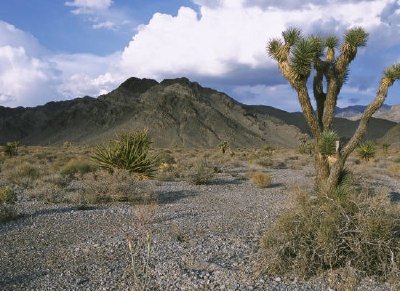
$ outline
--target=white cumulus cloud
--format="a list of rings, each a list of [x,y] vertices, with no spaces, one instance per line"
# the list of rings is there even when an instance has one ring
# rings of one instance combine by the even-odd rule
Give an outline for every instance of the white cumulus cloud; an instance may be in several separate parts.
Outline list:
[[[342,93],[352,97],[358,94],[357,90],[370,93],[374,78],[378,78],[383,68],[399,56],[377,53],[386,50],[396,52],[395,47],[400,47],[398,24],[396,20],[400,4],[393,0],[337,1],[330,0],[318,1],[304,1],[302,5],[292,0],[273,1],[241,0],[193,0],[198,6],[198,10],[182,6],[175,15],[155,13],[149,22],[138,27],[130,42],[123,48],[108,56],[98,56],[87,54],[53,54],[45,50],[34,37],[0,20],[0,105],[12,106],[41,104],[50,100],[57,100],[87,95],[95,96],[110,91],[125,79],[132,76],[158,79],[187,76],[207,86],[207,82],[217,88],[222,87],[242,102],[256,104],[264,103],[290,110],[298,109],[295,94],[279,75],[274,62],[268,58],[265,49],[268,39],[279,36],[283,30],[290,26],[300,27],[305,33],[332,33],[341,34],[350,27],[363,26],[371,35],[369,46],[361,51],[354,65],[361,66],[356,71],[357,75],[350,87],[345,87]],[[90,17],[93,28],[112,28],[115,22],[104,16],[111,10],[112,0],[91,1],[87,0],[74,0],[66,4]],[[362,99],[372,96],[360,93]],[[372,71],[369,64],[377,68]]]

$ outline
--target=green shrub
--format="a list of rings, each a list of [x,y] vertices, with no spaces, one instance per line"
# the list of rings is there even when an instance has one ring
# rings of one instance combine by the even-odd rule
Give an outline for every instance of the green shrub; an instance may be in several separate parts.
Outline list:
[[[3,151],[6,156],[17,156],[18,154],[18,149],[20,145],[21,144],[17,141],[13,141],[15,142],[7,142],[6,145],[3,146]]]
[[[335,154],[336,148],[336,143],[339,139],[339,137],[337,133],[331,130],[327,130],[329,131],[323,131],[320,138],[319,144],[318,144],[320,152],[322,155],[329,156]]]
[[[92,158],[98,165],[100,167],[108,170],[112,172],[116,169],[124,169],[129,171],[132,173],[137,173],[146,176],[152,176],[156,168],[157,158],[149,156],[151,141],[147,131],[137,131],[139,132],[127,133],[120,133],[115,140],[110,141],[107,145],[101,146],[97,146],[96,150]]]
[[[88,161],[74,158],[70,160],[62,167],[60,172],[62,176],[73,176],[76,174],[80,174],[81,176],[87,173],[92,172],[96,170],[96,167],[91,163]]]
[[[391,204],[388,195],[375,195],[352,192],[336,200],[313,200],[307,195],[303,194],[299,196],[295,207],[278,219],[275,225],[267,231],[262,240],[262,248],[264,256],[263,269],[267,274],[282,275],[291,275],[307,279],[325,272],[350,267],[355,269],[365,276],[375,276],[384,281],[399,276],[400,260],[400,223],[399,216],[400,212],[398,206]]]
[[[369,161],[371,158],[375,157],[376,152],[376,148],[375,144],[371,141],[367,141],[362,143],[358,146],[357,153],[357,155],[362,159],[366,161]]]
[[[13,205],[12,205],[16,200],[17,199],[16,194],[11,187],[7,186],[1,186],[0,189],[0,222],[3,222],[8,221],[14,219],[17,215],[17,214]]]
[[[16,198],[16,194],[11,187],[7,186],[4,186],[0,187],[0,204],[11,203],[15,202],[17,197]]]

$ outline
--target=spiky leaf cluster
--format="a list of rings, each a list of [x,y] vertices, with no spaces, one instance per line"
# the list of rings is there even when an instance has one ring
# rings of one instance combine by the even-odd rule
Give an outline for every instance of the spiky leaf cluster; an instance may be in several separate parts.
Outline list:
[[[358,48],[356,47],[361,47],[366,45],[368,37],[368,33],[363,29],[360,27],[358,27],[348,30],[345,36],[345,42],[352,46],[353,47]]]
[[[156,157],[150,157],[149,152],[151,141],[147,131],[138,131],[140,132],[127,133],[123,133],[118,136],[117,139],[110,141],[106,146],[97,146],[96,150],[92,158],[99,166],[112,172],[116,169],[124,169],[134,173],[138,173],[147,176],[151,176],[155,169],[157,161]]]
[[[303,38],[298,41],[294,47],[292,51],[290,60],[291,66],[296,73],[302,77],[308,77],[311,72],[311,66],[317,57],[321,56],[322,49],[322,45],[320,39],[312,37],[307,38]]]
[[[325,45],[327,48],[331,48],[332,49],[338,46],[338,42],[339,42],[337,37],[335,36],[328,36],[325,40]]]
[[[282,48],[283,44],[281,40],[277,39],[273,39],[269,41],[267,48],[268,55],[272,58],[278,61],[280,61],[280,52]]]
[[[384,73],[386,77],[392,80],[393,81],[400,79],[400,63],[390,66],[388,69],[386,69]]]
[[[291,27],[286,30],[287,31],[282,32],[282,35],[286,45],[291,46],[295,45],[301,38],[301,32],[300,30],[296,28]]]
[[[338,135],[335,131],[331,130],[327,130],[322,132],[321,137],[319,143],[319,149],[321,154],[327,156],[333,155],[335,153],[336,147],[336,141],[340,139]]]

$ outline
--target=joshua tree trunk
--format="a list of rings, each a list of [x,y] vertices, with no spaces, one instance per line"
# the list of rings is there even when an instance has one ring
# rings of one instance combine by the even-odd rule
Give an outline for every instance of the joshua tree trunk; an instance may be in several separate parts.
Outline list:
[[[349,66],[355,57],[359,47],[365,46],[368,35],[362,28],[353,28],[347,32],[343,43],[340,48],[339,56],[335,56],[338,39],[334,36],[324,38],[312,36],[307,38],[302,37],[299,29],[291,28],[282,33],[283,41],[279,39],[272,39],[268,45],[268,54],[275,59],[282,74],[295,90],[305,118],[311,130],[314,140],[315,169],[316,175],[315,187],[319,196],[333,198],[340,180],[347,159],[362,139],[366,132],[368,122],[372,116],[384,103],[389,88],[400,76],[400,64],[393,65],[385,71],[375,98],[363,113],[358,126],[354,134],[347,144],[336,147],[338,136],[332,131],[332,127],[338,96],[343,85],[347,78]],[[313,93],[316,105],[316,110],[312,106],[307,85],[307,81],[311,74],[312,69],[314,69],[313,88]],[[326,92],[324,92],[324,81],[326,85]]]

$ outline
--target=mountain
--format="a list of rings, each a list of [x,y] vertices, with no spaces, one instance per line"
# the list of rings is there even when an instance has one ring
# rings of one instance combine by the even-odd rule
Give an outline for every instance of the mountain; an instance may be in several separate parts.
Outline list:
[[[400,123],[393,127],[379,140],[379,141],[383,143],[387,143],[391,145],[391,146],[400,147]]]
[[[165,80],[160,83],[156,81],[147,79],[130,78],[113,91],[97,98],[85,97],[67,101],[51,102],[45,105],[32,108],[10,108],[0,107],[0,143],[12,140],[19,140],[25,144],[38,144],[61,143],[65,141],[94,143],[114,137],[116,131],[148,128],[156,146],[167,147],[176,145],[190,147],[213,147],[224,139],[237,146],[259,146],[266,143],[278,146],[295,146],[301,133],[298,128],[266,117],[261,120],[256,116],[248,115],[242,105],[225,94],[202,86],[185,78]]]
[[[97,98],[85,97],[66,101],[54,102],[31,108],[12,108],[0,107],[0,144],[7,141],[18,140],[25,144],[59,144],[67,141],[79,143],[97,143],[113,137],[117,131],[148,128],[156,147],[185,146],[183,147],[213,147],[223,140],[227,140],[233,145],[243,147],[267,144],[284,147],[297,147],[299,137],[310,131],[301,113],[289,113],[269,106],[243,105],[223,93],[202,86],[185,78],[169,79],[159,82],[149,79],[130,78],[113,91]],[[369,125],[367,138],[372,139],[380,138],[396,124],[387,120],[372,119]],[[339,118],[334,121],[341,136],[349,137],[355,130],[357,122]]]
[[[400,122],[400,105],[395,105],[391,106],[385,104],[372,116],[376,118],[384,119],[395,122]],[[351,106],[345,108],[341,108],[337,107],[336,109],[335,116],[338,117],[345,118],[351,120],[359,120],[367,106],[359,105]]]

